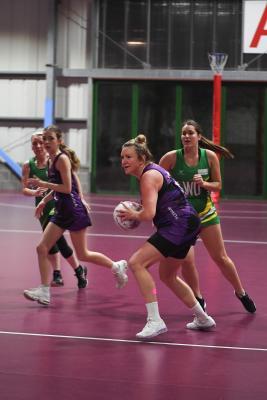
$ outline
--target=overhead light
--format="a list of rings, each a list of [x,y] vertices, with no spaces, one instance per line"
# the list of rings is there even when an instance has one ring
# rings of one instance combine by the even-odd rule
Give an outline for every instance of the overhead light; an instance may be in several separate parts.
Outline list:
[[[127,44],[130,45],[145,45],[145,42],[141,41],[127,41]]]

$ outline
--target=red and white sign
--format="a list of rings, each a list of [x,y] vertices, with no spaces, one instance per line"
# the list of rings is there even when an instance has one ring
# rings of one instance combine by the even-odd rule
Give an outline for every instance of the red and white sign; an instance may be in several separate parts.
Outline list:
[[[263,53],[267,52],[267,1],[244,1],[243,30],[243,53]]]

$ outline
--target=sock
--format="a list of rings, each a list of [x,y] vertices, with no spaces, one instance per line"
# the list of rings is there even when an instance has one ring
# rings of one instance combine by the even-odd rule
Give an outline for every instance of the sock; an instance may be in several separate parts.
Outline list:
[[[119,268],[116,262],[113,262],[111,269],[113,273],[114,273],[118,272]]]
[[[244,290],[242,294],[240,294],[236,292],[235,292],[238,298],[241,298],[246,295],[246,293]]]
[[[43,291],[44,292],[49,294],[50,292],[50,286],[48,285],[43,285],[42,283],[41,287]]]
[[[191,308],[192,313],[201,321],[203,322],[207,320],[207,315],[203,310],[199,303],[196,304],[196,305]]]
[[[158,302],[152,302],[150,303],[146,303],[147,313],[147,318],[156,321],[162,320],[161,319],[159,312],[158,306]]]

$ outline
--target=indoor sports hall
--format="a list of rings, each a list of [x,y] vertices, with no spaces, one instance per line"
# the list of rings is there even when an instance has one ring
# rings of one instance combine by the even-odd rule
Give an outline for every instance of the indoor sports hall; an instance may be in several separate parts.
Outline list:
[[[224,201],[219,204],[225,241],[230,256],[234,259],[240,275],[257,307],[255,315],[247,313],[235,296],[231,288],[209,257],[200,240],[196,245],[197,261],[203,294],[206,300],[208,313],[215,318],[217,325],[213,331],[190,331],[185,328],[186,323],[192,320],[191,314],[158,279],[157,265],[151,269],[157,283],[160,310],[168,328],[167,332],[145,343],[136,339],[135,335],[144,325],[145,309],[133,276],[129,272],[129,284],[119,291],[111,274],[103,268],[88,264],[88,288],[78,290],[72,270],[66,263],[61,263],[65,286],[52,288],[53,301],[48,308],[26,300],[23,296],[23,289],[37,286],[39,278],[35,247],[41,235],[38,221],[33,218],[32,200],[17,194],[2,193],[0,197],[2,267],[1,272],[1,321],[0,342],[1,350],[0,369],[1,395],[3,399],[74,399],[169,399],[246,399],[266,399],[265,370],[267,353],[266,338],[267,321],[266,316],[266,291],[264,282],[267,253],[267,204],[250,201]],[[127,258],[149,235],[151,228],[148,223],[143,223],[136,230],[124,232],[113,221],[112,212],[121,197],[92,195],[89,199],[91,204],[93,225],[88,231],[88,246],[106,253],[116,259]]]
[[[265,373],[267,362],[266,262],[267,258],[267,36],[267,1],[227,0],[1,0],[0,5],[0,250],[1,257],[0,286],[0,400],[73,400],[194,400],[265,400],[267,396]],[[229,149],[234,158],[218,157],[222,188],[211,195],[218,213],[227,254],[233,260],[245,290],[256,304],[256,312],[247,312],[209,254],[200,235],[194,247],[196,264],[207,313],[216,321],[216,328],[189,330],[186,326],[195,316],[160,280],[157,262],[149,270],[156,283],[159,310],[168,330],[144,341],[135,336],[146,323],[146,308],[132,271],[128,269],[128,284],[117,290],[114,276],[109,270],[90,263],[80,263],[88,269],[88,286],[79,289],[73,271],[64,258],[60,258],[63,285],[50,287],[51,303],[46,306],[25,298],[23,290],[39,286],[40,278],[36,248],[44,235],[35,214],[35,195],[24,192],[25,186],[34,193],[38,188],[29,184],[25,164],[37,159],[32,137],[50,125],[57,125],[64,133],[64,143],[76,153],[80,161],[78,174],[85,200],[89,203],[92,226],[86,230],[86,242],[89,250],[102,252],[114,260],[129,259],[156,229],[151,221],[142,222],[134,229],[124,230],[114,222],[113,209],[122,201],[140,201],[139,181],[122,170],[121,147],[140,133],[145,134],[156,163],[170,150],[187,151],[181,136],[185,120],[196,121],[201,126],[203,135],[216,145]],[[198,186],[187,185],[186,195],[190,197]],[[49,146],[45,146],[47,152],[43,169],[49,161]],[[200,179],[207,171],[198,169]]]

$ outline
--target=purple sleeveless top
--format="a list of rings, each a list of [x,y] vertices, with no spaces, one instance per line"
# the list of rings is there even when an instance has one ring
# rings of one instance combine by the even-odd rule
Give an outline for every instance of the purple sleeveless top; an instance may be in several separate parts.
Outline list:
[[[53,195],[55,203],[55,213],[49,220],[64,230],[67,229],[71,231],[78,231],[92,225],[90,218],[86,209],[81,200],[80,196],[78,192],[78,188],[76,180],[72,172],[71,174],[72,186],[70,194],[62,193],[54,191]],[[50,182],[58,184],[62,184],[62,181],[60,173],[55,166],[58,159],[64,153],[60,152],[55,158],[52,164],[48,170],[48,177]]]
[[[158,196],[156,208],[156,213],[154,217],[153,222],[157,230],[160,235],[174,244],[180,245],[193,239],[196,238],[200,230],[200,220],[197,213],[186,198],[183,190],[179,184],[171,176],[168,171],[156,164],[152,163],[144,167],[143,174],[150,170],[157,170],[163,177],[163,183],[162,187],[158,193]]]

